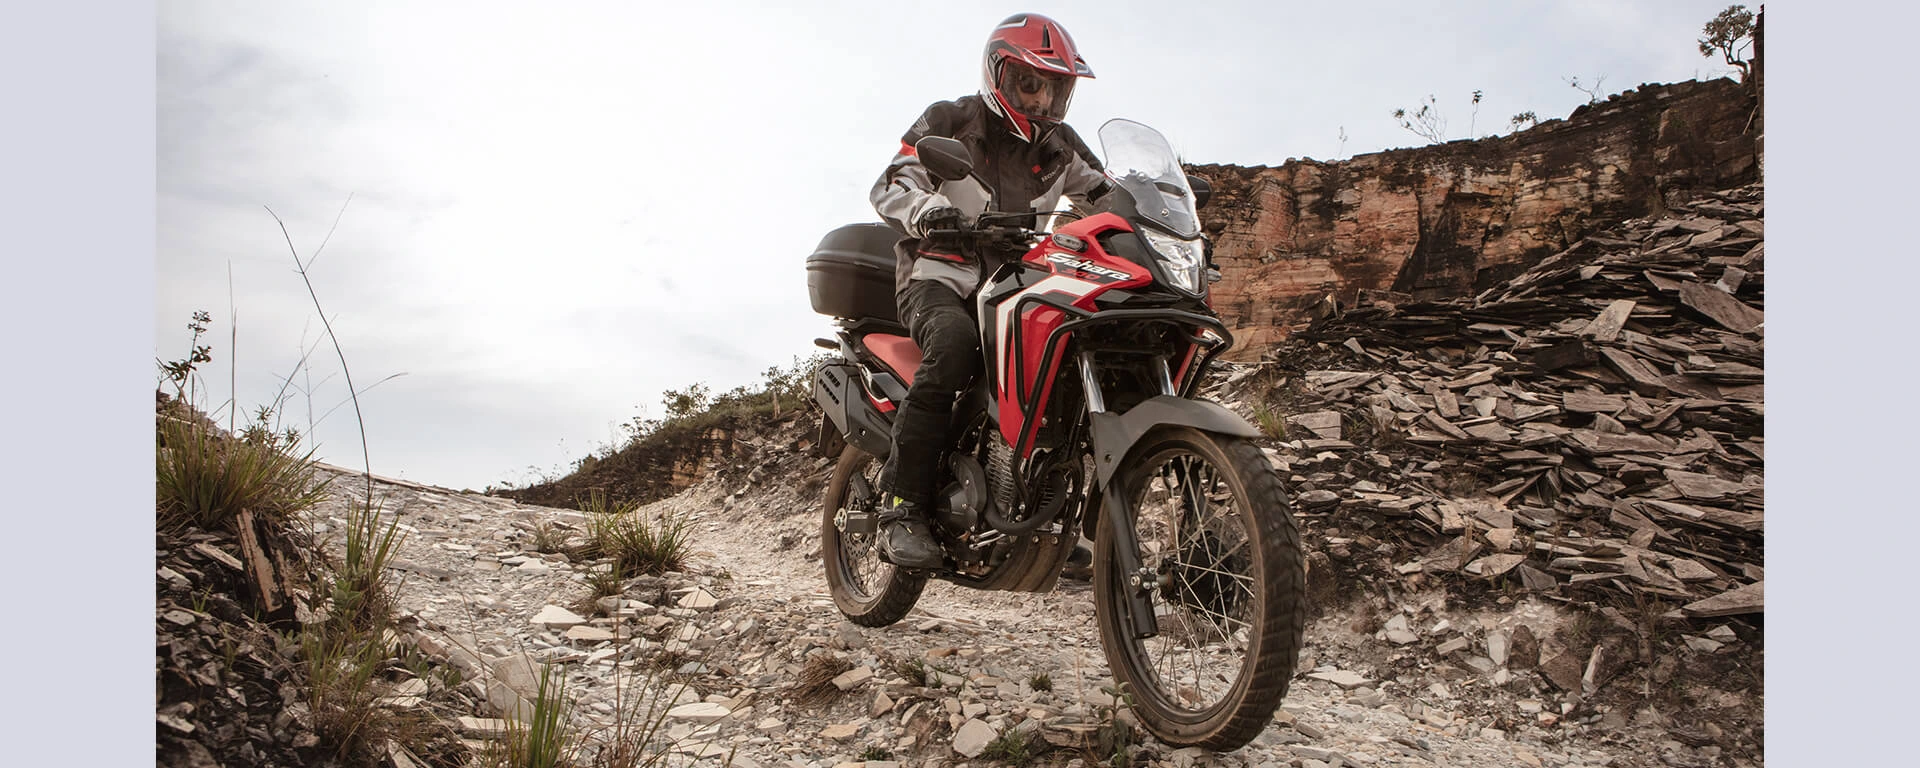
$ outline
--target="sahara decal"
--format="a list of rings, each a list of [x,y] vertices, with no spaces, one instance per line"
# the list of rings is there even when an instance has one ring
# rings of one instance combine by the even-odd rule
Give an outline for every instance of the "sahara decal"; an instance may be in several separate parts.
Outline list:
[[[1086,273],[1115,280],[1124,280],[1129,279],[1134,276],[1126,272],[1102,266],[1092,261],[1063,252],[1056,252],[1046,255],[1048,261]]]

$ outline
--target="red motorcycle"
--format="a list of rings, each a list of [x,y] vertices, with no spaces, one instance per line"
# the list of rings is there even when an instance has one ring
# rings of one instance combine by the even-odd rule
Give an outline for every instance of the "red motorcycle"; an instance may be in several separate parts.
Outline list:
[[[1233,341],[1208,303],[1207,286],[1215,279],[1196,213],[1210,189],[1186,176],[1163,136],[1140,123],[1114,119],[1099,130],[1112,188],[1095,211],[1043,233],[1028,228],[1036,214],[983,213],[966,228],[928,234],[964,251],[1025,253],[985,278],[975,296],[985,370],[956,403],[932,527],[946,554],[942,568],[912,571],[883,562],[877,551],[876,477],[890,449],[891,417],[917,370],[921,354],[895,314],[893,245],[900,235],[882,223],[834,229],[807,263],[813,310],[836,318],[837,339],[817,342],[839,353],[816,372],[813,395],[824,412],[821,446],[845,445],[824,495],[822,559],[837,608],[858,625],[883,626],[904,618],[930,577],[984,590],[1050,592],[1082,535],[1092,539],[1095,615],[1107,660],[1146,729],[1165,744],[1232,751],[1260,734],[1286,693],[1304,635],[1305,575],[1299,538],[1280,479],[1253,439],[1260,431],[1226,408],[1195,396],[1208,367]],[[918,157],[934,175],[955,182],[971,175],[969,153],[954,139],[929,137],[915,144]]]

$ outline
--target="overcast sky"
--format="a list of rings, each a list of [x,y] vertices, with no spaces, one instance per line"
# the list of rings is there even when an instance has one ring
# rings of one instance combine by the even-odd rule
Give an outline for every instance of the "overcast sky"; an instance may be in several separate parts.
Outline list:
[[[154,356],[171,360],[186,353],[189,314],[209,310],[214,362],[202,368],[213,406],[235,397],[245,411],[272,400],[284,376],[296,374],[287,423],[302,428],[347,397],[333,349],[323,344],[300,366],[323,332],[270,206],[305,256],[340,222],[310,274],[360,388],[394,375],[361,396],[373,472],[457,488],[528,482],[618,438],[618,423],[661,414],[661,392],[705,381],[715,392],[758,381],[763,370],[807,354],[831,326],[807,306],[803,260],[828,228],[875,218],[865,194],[925,105],[977,91],[984,38],[997,21],[1018,10],[1050,14],[1071,32],[1098,77],[1078,88],[1068,120],[1091,138],[1103,120],[1127,116],[1161,129],[1189,162],[1278,165],[1291,158],[1332,159],[1425,143],[1389,115],[1433,95],[1453,138],[1503,132],[1516,112],[1561,119],[1588,98],[1566,80],[1613,93],[1640,85],[1722,76],[1729,68],[1695,50],[1701,26],[1729,3],[1661,0],[1604,3],[1194,2],[897,3],[162,2],[158,7],[157,268]],[[350,406],[330,414],[313,430],[325,461],[359,467],[360,443]]]

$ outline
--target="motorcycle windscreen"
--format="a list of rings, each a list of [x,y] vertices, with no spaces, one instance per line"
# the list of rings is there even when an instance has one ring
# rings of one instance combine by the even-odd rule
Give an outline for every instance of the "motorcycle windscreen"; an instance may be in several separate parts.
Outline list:
[[[1199,237],[1201,233],[1195,196],[1176,155],[1163,135],[1148,126],[1129,120],[1116,118],[1106,122],[1098,132],[1104,153],[1107,173],[1114,183],[1132,195],[1141,216],[1179,238],[1190,239]]]

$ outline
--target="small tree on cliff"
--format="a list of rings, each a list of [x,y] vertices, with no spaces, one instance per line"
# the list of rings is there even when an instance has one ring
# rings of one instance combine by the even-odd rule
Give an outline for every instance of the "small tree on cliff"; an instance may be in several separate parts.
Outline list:
[[[1404,108],[1394,110],[1392,116],[1401,127],[1433,143],[1447,142],[1447,122],[1436,106],[1435,97],[1430,94],[1423,101],[1417,110],[1410,112]],[[1484,96],[1484,90],[1477,89],[1471,92],[1471,109],[1469,130],[1465,138],[1469,139],[1482,138],[1474,135],[1477,113]],[[1343,127],[1341,138],[1343,142],[1346,138]]]
[[[1741,82],[1745,82],[1749,74],[1749,64],[1745,58],[1745,50],[1753,41],[1754,14],[1741,5],[1731,5],[1703,26],[1703,37],[1697,41],[1702,56],[1711,57],[1717,53],[1721,55],[1724,61],[1739,70]]]
[[[1579,77],[1562,78],[1574,89],[1580,91],[1588,96],[1587,104],[1597,104],[1601,102],[1602,86],[1606,76],[1603,74],[1593,80],[1591,86],[1583,85]]]
[[[1435,96],[1429,95],[1416,112],[1410,113],[1404,108],[1396,109],[1392,114],[1401,127],[1422,137],[1433,143],[1445,142],[1446,122],[1435,106]]]

